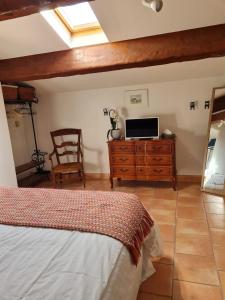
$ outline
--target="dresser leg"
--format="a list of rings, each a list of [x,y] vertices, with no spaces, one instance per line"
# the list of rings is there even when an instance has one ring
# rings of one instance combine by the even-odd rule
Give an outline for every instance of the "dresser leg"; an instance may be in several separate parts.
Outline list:
[[[110,177],[111,189],[113,189],[113,179],[114,178]]]
[[[176,190],[176,183],[177,185],[176,181],[176,177],[174,177],[172,181],[173,189],[175,192]]]

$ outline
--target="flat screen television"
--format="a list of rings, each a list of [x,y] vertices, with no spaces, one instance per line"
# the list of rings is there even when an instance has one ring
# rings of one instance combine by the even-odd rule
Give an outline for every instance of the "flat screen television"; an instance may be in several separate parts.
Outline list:
[[[155,138],[159,138],[159,118],[157,117],[150,117],[148,118],[130,119],[126,119],[125,122],[125,138],[128,139],[142,139]]]

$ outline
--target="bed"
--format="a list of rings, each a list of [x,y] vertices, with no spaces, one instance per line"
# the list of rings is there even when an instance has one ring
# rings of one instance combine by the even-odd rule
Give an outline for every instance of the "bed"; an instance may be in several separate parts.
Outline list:
[[[0,224],[0,290],[1,300],[37,300],[41,299],[50,300],[85,300],[135,300],[137,296],[138,290],[141,282],[154,273],[155,271],[150,259],[151,256],[158,256],[162,255],[162,244],[158,227],[155,223],[150,232],[146,237],[141,248],[141,255],[136,266],[132,261],[131,256],[126,246],[120,241],[109,236],[95,233],[66,230],[61,230],[49,228],[40,228],[6,225]]]

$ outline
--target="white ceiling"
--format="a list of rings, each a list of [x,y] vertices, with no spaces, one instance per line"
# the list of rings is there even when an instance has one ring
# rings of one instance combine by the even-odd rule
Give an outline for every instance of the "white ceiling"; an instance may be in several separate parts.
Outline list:
[[[68,46],[61,39],[45,20],[40,14],[36,14],[29,16],[0,22],[0,58],[7,58],[23,56],[41,53],[61,50],[68,49]]]
[[[114,41],[141,37],[193,28],[225,23],[225,0],[164,0],[164,6],[162,11],[158,14],[146,8],[141,4],[141,0],[97,0],[91,3],[91,4],[109,40]],[[42,90],[57,91],[63,91],[79,89],[86,89],[154,82],[212,76],[225,75],[225,58],[219,58],[190,62],[147,68],[117,71],[104,73],[36,81],[34,84]],[[61,50],[67,49],[68,47],[39,13],[26,17],[0,22],[0,58],[8,58]]]
[[[188,29],[207,26],[214,24],[225,23],[225,0],[163,0],[164,5],[162,10],[160,13],[156,13],[142,5],[140,0],[97,0],[91,4],[104,30],[110,41],[115,41],[135,38],[143,36],[147,36]]]

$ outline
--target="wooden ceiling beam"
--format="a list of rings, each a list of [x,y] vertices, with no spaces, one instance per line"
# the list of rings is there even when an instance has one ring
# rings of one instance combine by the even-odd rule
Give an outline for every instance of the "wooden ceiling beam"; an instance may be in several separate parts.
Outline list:
[[[208,58],[225,56],[225,24],[176,32],[130,40],[72,49],[10,59],[0,60],[0,81],[24,81],[76,75],[103,72],[124,69],[153,66],[177,62],[181,62]]]
[[[21,17],[37,13],[43,10],[54,9],[58,7],[81,3],[82,2],[93,1],[95,0],[4,0],[0,1],[0,21]]]

